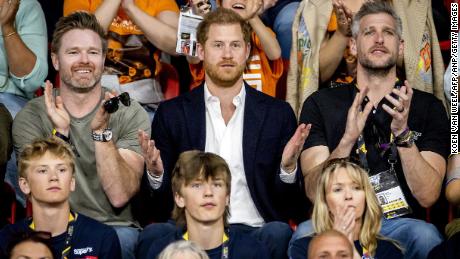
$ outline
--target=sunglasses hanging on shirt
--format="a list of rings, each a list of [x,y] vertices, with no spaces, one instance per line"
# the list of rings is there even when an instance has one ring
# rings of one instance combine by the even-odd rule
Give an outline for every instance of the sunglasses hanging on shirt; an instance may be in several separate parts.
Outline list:
[[[119,102],[126,106],[130,106],[131,103],[129,94],[126,92],[124,92],[119,95],[111,98],[109,100],[105,101],[103,105],[105,110],[109,113],[113,113],[117,111],[119,107]]]

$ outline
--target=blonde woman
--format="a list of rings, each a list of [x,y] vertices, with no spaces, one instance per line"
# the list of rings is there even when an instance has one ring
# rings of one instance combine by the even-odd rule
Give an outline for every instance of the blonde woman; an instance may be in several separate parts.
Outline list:
[[[349,162],[344,159],[335,159],[330,161],[325,167],[321,176],[317,194],[315,199],[312,220],[315,233],[320,233],[332,229],[341,232],[348,237],[349,241],[354,244],[353,258],[403,258],[402,251],[392,242],[378,235],[381,226],[382,212],[372,187],[369,182],[367,173],[356,164]],[[313,236],[307,236],[294,241],[291,253],[291,258],[306,258],[308,251],[308,246]]]

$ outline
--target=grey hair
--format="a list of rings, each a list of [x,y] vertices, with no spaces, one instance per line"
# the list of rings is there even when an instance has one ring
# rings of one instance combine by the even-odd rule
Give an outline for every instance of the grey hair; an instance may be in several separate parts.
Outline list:
[[[372,14],[385,13],[393,17],[396,25],[396,33],[401,40],[402,38],[402,23],[401,19],[395,11],[390,3],[380,0],[375,0],[373,1],[369,1],[364,3],[361,7],[359,11],[354,15],[351,29],[353,38],[356,38],[359,32],[359,25],[361,20],[364,16]]]
[[[157,259],[171,259],[176,258],[178,258],[173,256],[178,255],[184,253],[190,253],[195,255],[200,259],[209,259],[208,255],[197,245],[194,243],[190,241],[180,240],[181,241],[177,241],[170,244],[158,255]]]

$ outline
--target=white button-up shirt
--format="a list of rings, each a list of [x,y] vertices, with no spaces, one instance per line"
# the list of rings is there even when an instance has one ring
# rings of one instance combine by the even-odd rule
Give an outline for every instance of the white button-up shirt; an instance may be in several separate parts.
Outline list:
[[[206,112],[206,140],[205,151],[217,154],[224,158],[228,165],[232,174],[230,204],[230,214],[229,223],[239,223],[249,225],[255,227],[259,227],[263,225],[264,221],[256,208],[248,187],[244,168],[242,143],[245,100],[246,93],[244,85],[242,86],[239,94],[233,98],[233,103],[236,108],[232,116],[226,126],[221,110],[220,101],[216,96],[211,95],[206,84],[204,85],[204,93]]]

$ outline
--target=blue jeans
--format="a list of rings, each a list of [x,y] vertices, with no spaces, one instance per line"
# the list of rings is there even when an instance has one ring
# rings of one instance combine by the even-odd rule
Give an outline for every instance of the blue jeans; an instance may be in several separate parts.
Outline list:
[[[112,226],[116,232],[119,240],[121,249],[122,257],[124,259],[134,259],[136,258],[135,253],[136,251],[138,238],[140,229],[132,227],[124,226]]]
[[[443,241],[443,238],[434,225],[421,220],[406,218],[399,218],[397,219],[383,219],[380,233],[384,236],[391,238],[399,242],[405,249],[405,258],[426,258],[432,249]]]
[[[426,258],[431,249],[442,242],[442,237],[435,227],[431,224],[421,220],[406,218],[397,218],[388,220],[388,219],[383,218],[382,223],[382,227],[380,233],[383,236],[390,238],[399,242],[405,250],[404,249],[405,258],[410,259],[421,259]],[[290,256],[290,250],[293,242],[298,239],[313,234],[314,232],[311,219],[298,225],[297,229],[294,233],[289,243],[288,254]]]
[[[282,8],[276,17],[273,24],[273,29],[276,35],[281,48],[282,59],[290,59],[290,53],[292,41],[292,27],[294,18],[300,2],[291,2]]]
[[[283,222],[273,221],[275,222],[269,222],[265,224],[260,228],[247,226],[242,224],[231,224],[229,229],[235,229],[241,232],[246,233],[256,238],[260,241],[267,245],[271,253],[272,259],[285,259],[287,255],[286,253],[289,241],[292,235],[292,231],[289,225]]]
[[[25,105],[27,102],[29,100],[25,98],[20,96],[8,93],[0,93],[0,103],[3,103],[10,113],[13,119],[14,119],[16,115]]]

